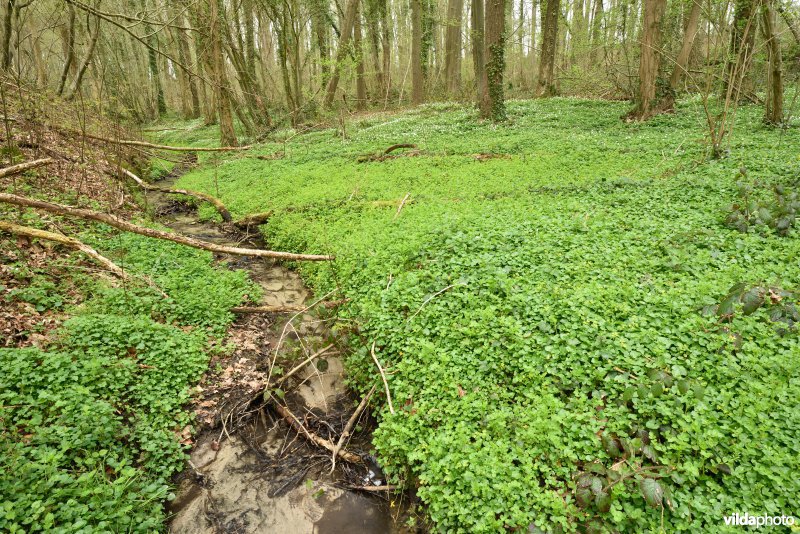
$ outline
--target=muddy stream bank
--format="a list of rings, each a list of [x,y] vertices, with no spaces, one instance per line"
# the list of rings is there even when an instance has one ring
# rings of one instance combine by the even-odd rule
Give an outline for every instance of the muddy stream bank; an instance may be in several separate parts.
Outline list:
[[[359,400],[345,388],[342,355],[330,330],[334,312],[314,309],[300,313],[244,315],[232,326],[230,341],[238,346],[229,358],[214,361],[199,389],[201,395],[193,408],[205,427],[195,440],[187,469],[177,477],[176,499],[167,505],[172,533],[310,533],[323,534],[356,533],[375,534],[415,532],[404,525],[408,518],[408,497],[393,492],[352,490],[354,486],[378,487],[386,484],[370,450],[370,433],[374,423],[365,410],[346,449],[366,458],[366,466],[351,465],[339,459],[331,473],[331,453],[312,444],[292,429],[276,412],[253,398],[248,384],[256,391],[266,380],[272,365],[293,366],[329,344],[334,346],[305,367],[284,386],[284,403],[309,430],[335,443]],[[258,305],[283,306],[307,306],[315,300],[296,273],[266,258],[218,257],[216,261],[231,268],[245,269],[264,292]],[[256,247],[263,246],[258,237],[245,235],[225,225],[199,221],[195,210],[158,191],[149,191],[145,198],[160,222],[177,232],[219,244]],[[157,184],[169,188],[181,172],[175,172]]]

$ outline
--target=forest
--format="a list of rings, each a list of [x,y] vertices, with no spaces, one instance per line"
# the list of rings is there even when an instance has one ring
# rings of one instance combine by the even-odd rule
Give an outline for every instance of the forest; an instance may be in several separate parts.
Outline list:
[[[3,0],[0,8],[0,532],[352,533],[573,533],[794,531],[800,528],[800,118],[800,2],[792,0]]]

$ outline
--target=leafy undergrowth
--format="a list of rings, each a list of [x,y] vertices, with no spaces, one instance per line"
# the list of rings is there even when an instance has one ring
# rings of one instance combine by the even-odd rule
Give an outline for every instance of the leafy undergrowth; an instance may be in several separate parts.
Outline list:
[[[375,442],[388,474],[418,486],[433,522],[446,531],[493,532],[519,527],[540,531],[720,531],[727,514],[800,515],[800,399],[800,346],[792,324],[774,322],[774,308],[794,310],[800,275],[800,244],[792,227],[781,235],[760,224],[741,232],[725,225],[726,209],[736,202],[740,166],[759,182],[790,187],[798,180],[800,133],[795,126],[780,133],[760,125],[761,109],[741,107],[727,159],[704,160],[702,119],[695,102],[684,102],[677,114],[657,117],[645,124],[623,124],[619,119],[627,104],[565,99],[509,103],[510,123],[498,127],[478,122],[474,111],[454,106],[428,106],[401,115],[364,117],[342,131],[324,130],[215,161],[183,177],[178,185],[218,194],[236,215],[276,210],[263,230],[274,248],[338,255],[335,263],[299,266],[320,294],[340,285],[351,300],[342,317],[354,348],[348,367],[354,386],[365,390],[378,380],[369,346],[387,369],[396,414],[383,407]],[[358,157],[400,143],[416,143],[419,154],[359,164]],[[286,150],[283,159],[254,158]]]
[[[68,320],[38,348],[0,349],[0,530],[4,532],[28,532],[58,529],[65,532],[125,531],[148,532],[162,530],[165,517],[161,504],[170,494],[169,478],[183,467],[192,420],[185,410],[192,388],[207,367],[210,351],[219,350],[219,339],[232,319],[229,309],[255,290],[242,272],[213,268],[211,254],[134,235],[118,235],[96,227],[85,227],[79,238],[101,250],[136,277],[147,274],[170,298],[166,298],[141,283],[112,284],[87,277],[73,278],[78,304],[67,305],[57,290],[68,286],[69,272],[42,269],[20,282],[21,289],[6,296],[42,308],[63,307]],[[9,272],[23,273],[29,245],[15,251]]]

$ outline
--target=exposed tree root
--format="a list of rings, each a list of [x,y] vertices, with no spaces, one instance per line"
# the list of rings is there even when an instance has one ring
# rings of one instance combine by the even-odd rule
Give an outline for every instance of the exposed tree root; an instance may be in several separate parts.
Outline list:
[[[88,209],[58,204],[0,192],[0,202],[20,206],[38,209],[61,215],[70,216],[101,222],[121,230],[153,238],[161,239],[200,249],[222,254],[259,257],[267,257],[291,261],[332,261],[335,257],[326,255],[297,254],[293,253],[225,246],[200,240],[186,236],[145,227],[134,224],[112,215]]]
[[[326,449],[332,453],[337,449],[333,443],[319,436],[305,428],[296,416],[286,407],[276,402],[273,405],[275,409],[290,425],[294,430],[316,445]],[[349,463],[360,465],[364,465],[364,460],[358,455],[343,449],[336,451],[337,456]]]
[[[222,218],[224,222],[232,222],[231,214],[224,204],[218,199],[205,193],[182,189],[171,189],[147,183],[136,175],[124,168],[120,168],[121,173],[135,182],[144,189],[150,191],[156,191],[167,194],[176,194],[188,196],[207,202],[213,205]]]
[[[51,164],[55,161],[51,158],[44,158],[11,166],[0,169],[0,178],[4,178],[11,175],[19,174],[38,167]]]

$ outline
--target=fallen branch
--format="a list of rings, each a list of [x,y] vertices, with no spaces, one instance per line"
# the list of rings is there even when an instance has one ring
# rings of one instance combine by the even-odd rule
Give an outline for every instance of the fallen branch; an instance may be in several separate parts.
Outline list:
[[[251,145],[232,147],[188,147],[160,145],[142,141],[115,139],[94,135],[83,132],[60,127],[54,127],[52,128],[70,135],[78,136],[97,141],[125,146],[133,146],[167,151],[188,152],[217,152],[240,151],[251,149]]]
[[[349,486],[344,486],[345,488],[356,491],[379,492],[399,491],[401,489],[399,487],[394,485],[376,486],[357,486],[347,485]]]
[[[365,154],[358,156],[357,161],[359,163],[375,161],[382,161],[402,156],[418,155],[421,153],[416,148],[418,147],[414,144],[401,143],[399,144],[392,145],[382,152],[371,154]],[[413,151],[399,155],[392,155],[393,152],[399,149],[405,149],[403,148],[414,149]]]
[[[56,242],[67,246],[83,253],[112,273],[123,280],[130,280],[131,276],[120,267],[106,257],[99,254],[96,250],[77,239],[52,232],[42,230],[18,225],[0,220],[0,230],[17,235],[21,235],[32,238],[46,240]],[[159,292],[165,299],[169,296],[161,290],[149,277],[142,275],[141,278],[152,288]]]
[[[382,367],[375,354],[375,341],[373,341],[371,349],[371,355],[378,368],[380,374],[385,387],[386,396],[391,415],[395,414],[389,388],[388,383],[386,379],[384,371]]]
[[[158,230],[137,225],[114,216],[93,210],[58,204],[0,192],[0,202],[47,211],[53,213],[93,220],[107,224],[118,229],[149,237],[170,241],[195,248],[217,253],[244,256],[267,257],[293,261],[330,261],[336,259],[332,256],[324,255],[299,254],[258,249],[252,249],[226,246],[208,242],[182,235]]]
[[[309,363],[318,357],[330,350],[335,345],[330,344],[322,349],[321,349],[310,356],[305,360],[301,363],[296,366],[273,384],[270,388],[282,385],[288,379],[302,369]]]
[[[130,277],[124,270],[107,258],[98,253],[95,249],[74,238],[51,232],[15,224],[3,221],[0,221],[0,231],[6,232],[31,238],[40,239],[60,243],[83,253],[123,280],[128,280]]]
[[[374,207],[396,207],[399,203],[403,203],[404,198],[399,200],[382,200],[370,201],[369,204]],[[409,204],[413,202],[413,199],[406,199],[404,204]]]
[[[267,221],[271,216],[273,212],[271,210],[267,212],[259,213],[248,215],[239,220],[233,222],[234,225],[238,227],[243,229],[247,229],[252,226],[258,226],[267,222]]]
[[[178,194],[192,197],[212,204],[217,211],[221,216],[224,222],[232,222],[231,214],[224,204],[218,199],[205,193],[182,189],[171,189],[162,187],[152,184],[146,182],[133,173],[121,167],[120,171],[123,175],[131,179],[144,189],[150,191],[156,191],[167,194]]]
[[[375,387],[374,385],[362,400],[347,422],[333,450],[331,459],[332,465],[330,472],[331,474],[335,469],[337,455],[344,445],[345,441],[349,437],[353,427],[360,416],[368,404],[370,398],[374,392]]]
[[[395,214],[394,219],[396,219],[399,215],[404,206],[409,198],[411,194],[409,191],[402,200],[398,207],[397,211]]]
[[[0,178],[4,178],[8,176],[19,174],[38,167],[54,163],[53,158],[44,158],[7,167],[0,169]]]
[[[399,143],[401,144],[396,144],[389,147],[385,150],[383,154],[387,155],[391,153],[396,150],[406,148],[412,149],[416,149],[418,147],[414,144],[404,143]]]
[[[302,305],[285,305],[281,306],[241,306],[232,308],[231,311],[234,313],[248,314],[249,313],[285,313],[302,312],[312,308],[311,307]],[[333,308],[341,305],[349,301],[349,299],[342,299],[334,301],[322,301],[317,304],[327,308]]]
[[[335,450],[335,445],[329,441],[319,436],[305,428],[295,415],[286,407],[276,402],[273,405],[275,409],[290,425],[297,433],[302,435],[311,442],[331,452]],[[346,450],[338,450],[337,455],[345,461],[352,464],[363,465],[364,461],[360,456]]]

